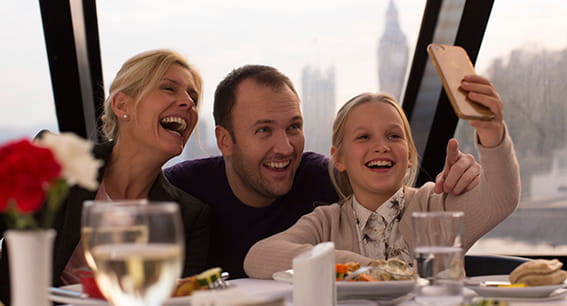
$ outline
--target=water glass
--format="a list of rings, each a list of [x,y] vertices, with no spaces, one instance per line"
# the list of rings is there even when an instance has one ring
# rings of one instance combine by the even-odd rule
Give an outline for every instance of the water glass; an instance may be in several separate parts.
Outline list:
[[[462,239],[463,239],[464,217],[464,212],[415,212],[412,216],[415,250],[415,265],[417,269],[418,277],[415,294],[415,300],[418,304],[427,305],[457,305],[463,302],[464,259]]]

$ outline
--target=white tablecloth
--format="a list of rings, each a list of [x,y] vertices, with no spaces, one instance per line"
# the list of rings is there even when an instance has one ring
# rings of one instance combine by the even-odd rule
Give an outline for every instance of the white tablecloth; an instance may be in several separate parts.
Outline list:
[[[241,293],[245,295],[270,298],[274,299],[281,298],[285,299],[286,306],[293,306],[293,288],[292,284],[285,282],[270,280],[246,279],[238,279],[229,281],[235,285],[236,293]],[[345,300],[339,300],[337,305],[342,306],[364,306],[389,305],[416,306],[417,304],[411,300],[411,293],[410,295],[398,298],[394,300],[381,300],[377,301],[369,300],[357,300],[353,299]],[[558,305],[567,306],[567,299],[564,294],[562,300],[547,301],[549,300],[529,300],[508,302],[508,305],[512,306],[531,305]],[[470,299],[476,296],[472,290],[465,288],[465,296]],[[82,305],[67,305],[70,306],[84,306]]]
[[[231,280],[237,287],[248,293],[272,297],[284,297],[288,306],[292,306],[293,297],[292,296],[293,288],[291,284],[285,282],[270,280],[244,279]],[[390,305],[413,306],[419,305],[411,300],[411,296],[398,298],[394,301],[379,301],[379,302],[368,300],[339,300],[337,305],[344,306],[380,305]],[[510,302],[507,304],[513,306],[520,305],[558,305],[567,306],[567,298],[563,295],[563,299],[554,301],[528,300],[521,301],[519,300]],[[465,287],[465,297],[470,300],[477,295],[471,290]]]

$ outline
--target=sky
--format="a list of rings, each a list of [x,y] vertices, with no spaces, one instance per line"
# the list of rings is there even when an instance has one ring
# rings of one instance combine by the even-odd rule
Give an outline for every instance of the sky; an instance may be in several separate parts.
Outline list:
[[[232,69],[248,63],[265,64],[275,66],[288,75],[300,90],[302,68],[308,64],[323,70],[334,67],[337,78],[337,101],[343,101],[360,92],[378,90],[376,48],[383,29],[387,0],[306,1],[214,0],[189,1],[181,0],[151,1],[147,0],[137,1],[135,6],[127,0],[97,1],[104,81],[107,87],[123,61],[139,52],[156,48],[172,48],[182,53],[202,72],[205,82],[204,107],[201,111],[201,118],[211,116],[212,94],[217,83]],[[1,1],[0,6],[0,40],[4,42],[0,58],[0,135],[9,129],[16,128],[55,126],[55,114],[42,28],[37,1]],[[494,57],[505,57],[513,49],[522,47],[535,50],[567,48],[567,0],[497,0],[494,5],[493,12],[477,63],[477,71],[482,73]],[[411,51],[415,44],[425,0],[395,0],[398,9],[401,27],[406,34]]]

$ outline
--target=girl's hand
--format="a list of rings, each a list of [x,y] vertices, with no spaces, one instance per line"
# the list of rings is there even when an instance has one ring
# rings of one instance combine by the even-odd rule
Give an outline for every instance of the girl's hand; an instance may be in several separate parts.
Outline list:
[[[462,80],[460,88],[467,92],[467,97],[474,102],[478,103],[487,107],[495,114],[495,118],[489,121],[475,120],[470,120],[469,124],[475,128],[481,144],[486,147],[494,147],[500,144],[504,135],[503,110],[503,103],[498,93],[490,81],[485,78],[478,75],[468,75]]]
[[[471,154],[465,154],[459,150],[457,139],[452,139],[448,140],[445,166],[442,172],[437,175],[434,189],[436,193],[446,193],[455,195],[459,195],[469,191],[476,187],[480,181],[481,166],[476,161]]]

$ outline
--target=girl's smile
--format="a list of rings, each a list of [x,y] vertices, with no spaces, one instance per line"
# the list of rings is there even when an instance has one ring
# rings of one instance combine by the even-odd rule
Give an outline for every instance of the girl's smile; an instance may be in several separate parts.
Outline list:
[[[403,184],[408,169],[412,165],[408,143],[402,119],[396,109],[387,103],[372,101],[355,106],[347,116],[344,128],[344,142],[337,152],[337,170],[347,172],[354,193],[361,203],[369,208],[382,203],[392,196]]]

